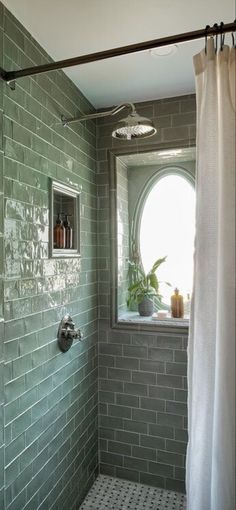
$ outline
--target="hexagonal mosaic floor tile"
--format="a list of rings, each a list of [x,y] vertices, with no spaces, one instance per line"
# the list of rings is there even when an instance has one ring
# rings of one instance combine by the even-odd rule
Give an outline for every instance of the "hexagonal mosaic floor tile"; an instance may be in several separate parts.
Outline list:
[[[186,500],[185,495],[171,491],[156,488],[103,475],[99,475],[80,508],[80,510],[186,510]]]

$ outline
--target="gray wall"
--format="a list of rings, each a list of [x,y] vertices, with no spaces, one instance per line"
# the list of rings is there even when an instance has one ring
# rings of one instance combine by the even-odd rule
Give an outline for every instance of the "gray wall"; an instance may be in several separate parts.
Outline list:
[[[62,113],[69,116],[92,110],[91,105],[61,71],[18,80],[15,92],[1,82],[0,110],[4,109],[3,130],[4,155],[0,150],[0,277],[3,271],[4,283],[4,328],[0,322],[0,371],[5,360],[4,389],[0,378],[0,414],[4,403],[4,432],[0,426],[0,486],[5,488],[5,502],[0,498],[0,508],[12,510],[47,509],[59,510],[76,508],[96,476],[98,466],[97,443],[97,284],[96,261],[96,131],[94,123],[77,124],[70,130],[56,124]],[[49,226],[49,192],[50,178],[82,187],[81,198],[81,259],[50,259],[48,254]],[[10,13],[0,3],[0,48],[4,47],[1,65],[9,70],[47,62],[51,59]],[[59,351],[56,338],[59,322],[65,312],[69,312],[84,334],[84,342],[75,341],[71,350],[64,354]],[[5,465],[3,466],[2,444],[5,440]],[[1,241],[4,222],[4,247]],[[4,197],[4,216],[2,201]],[[0,295],[2,300],[1,280]]]
[[[140,114],[152,118],[157,128],[157,133],[154,137],[138,142],[122,142],[111,138],[112,119],[99,121],[98,154],[98,186],[99,206],[98,217],[103,223],[103,232],[99,237],[98,255],[99,260],[99,299],[101,303],[99,310],[99,355],[100,448],[101,472],[157,486],[184,491],[184,467],[187,437],[186,408],[186,369],[187,329],[173,332],[168,328],[159,334],[157,325],[153,325],[152,331],[146,332],[143,325],[117,326],[111,330],[110,321],[111,289],[114,284],[111,270],[109,197],[113,197],[113,184],[110,180],[109,165],[109,151],[124,153],[131,151],[154,150],[160,148],[187,147],[195,144],[195,96],[185,96],[140,104],[136,107]],[[111,187],[109,196],[109,182]]]

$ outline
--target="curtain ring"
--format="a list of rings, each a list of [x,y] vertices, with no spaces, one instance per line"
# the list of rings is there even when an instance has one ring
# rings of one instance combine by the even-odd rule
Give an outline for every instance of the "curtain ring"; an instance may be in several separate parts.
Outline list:
[[[220,24],[220,51],[223,51],[224,44],[225,38],[225,34],[223,32],[224,23],[222,21]]]
[[[217,53],[218,47],[218,31],[215,36],[215,53]],[[214,28],[218,28],[218,24],[216,22],[214,25]]]
[[[208,33],[207,35],[208,30],[210,27],[210,25],[206,25],[205,30],[205,54],[207,54],[207,41]]]

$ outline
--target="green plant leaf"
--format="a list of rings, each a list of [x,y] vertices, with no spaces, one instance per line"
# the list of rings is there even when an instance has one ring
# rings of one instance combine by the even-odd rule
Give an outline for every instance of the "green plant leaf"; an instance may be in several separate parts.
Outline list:
[[[128,260],[129,268],[130,285],[128,288],[129,295],[127,299],[127,305],[129,306],[133,303],[139,303],[146,297],[156,300],[157,304],[160,306],[161,301],[161,297],[159,293],[159,281],[156,274],[156,271],[161,264],[166,261],[166,257],[156,260],[148,274],[146,275],[142,267],[139,263],[132,261]]]
[[[159,286],[158,278],[157,277],[155,273],[149,273],[147,276],[150,282],[150,285],[154,288],[156,292],[158,292]]]
[[[143,281],[139,280],[137,281],[133,284],[129,286],[128,291],[131,292],[135,291],[136,289],[140,288],[141,284],[142,286],[142,282]]]
[[[150,273],[155,273],[155,272],[160,265],[164,262],[166,261],[167,256],[166,256],[162,258],[161,258],[156,261],[155,262],[152,267],[150,271]]]

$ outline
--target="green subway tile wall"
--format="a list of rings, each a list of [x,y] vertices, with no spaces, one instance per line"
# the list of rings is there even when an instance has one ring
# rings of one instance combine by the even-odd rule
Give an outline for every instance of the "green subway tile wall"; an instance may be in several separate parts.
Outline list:
[[[1,81],[0,118],[0,317],[4,316],[4,323],[0,321],[0,424],[0,510],[59,510],[76,509],[95,478],[98,468],[97,427],[97,342],[96,201],[96,127],[93,121],[66,130],[58,121],[62,113],[69,116],[93,110],[91,105],[63,73],[59,71],[19,80],[14,91]],[[81,187],[81,258],[68,259],[50,259],[48,245],[49,223],[49,192],[50,178]],[[0,65],[8,70],[49,62],[50,58],[18,21],[0,3]],[[59,323],[65,312],[69,312],[84,334],[83,342],[75,340],[71,349],[63,355],[57,347],[57,331]],[[5,363],[3,388],[2,362],[4,358]]]
[[[99,385],[100,425],[99,429],[100,441],[100,471],[105,474],[113,475],[135,481],[169,489],[185,491],[185,459],[187,439],[186,405],[187,397],[187,362],[186,355],[188,331],[158,333],[157,326],[153,325],[152,331],[143,331],[141,325],[132,324],[127,330],[123,322],[122,329],[115,329],[110,326],[110,309],[112,305],[111,290],[116,284],[113,280],[110,235],[110,220],[112,213],[109,209],[109,197],[111,204],[115,202],[113,181],[109,170],[110,152],[123,154],[168,148],[187,147],[195,145],[196,108],[195,95],[138,103],[137,112],[152,119],[157,129],[157,134],[150,139],[126,142],[111,138],[112,119],[107,118],[98,121],[98,220],[102,219],[104,225],[103,233],[99,235],[98,258],[99,276],[99,301],[104,304],[100,307],[99,326]],[[102,276],[106,274],[105,285]]]
[[[138,142],[121,142],[111,138],[112,119],[75,124],[67,130],[57,123],[61,114],[71,116],[93,111],[87,100],[61,71],[19,79],[15,92],[0,81],[0,509],[6,510],[76,510],[98,472],[97,416],[98,387],[100,398],[100,472],[167,488],[184,490],[184,465],[186,446],[186,361],[187,333],[163,333],[142,331],[142,326],[113,330],[110,325],[111,297],[110,211],[109,150],[116,149],[126,151],[135,146],[137,150],[187,146],[195,144],[195,96],[188,96],[138,104],[138,112],[153,119],[157,129],[156,137]],[[48,235],[49,231],[49,188],[50,178],[81,187],[81,258],[67,259],[49,259]],[[0,2],[0,66],[8,70],[49,62],[51,58]],[[84,334],[83,342],[75,340],[71,349],[63,355],[58,349],[56,336],[59,322],[66,311],[70,312],[76,324]],[[123,222],[127,219],[127,189],[123,186],[124,195]],[[97,344],[98,332],[100,353],[99,382],[97,370]]]

